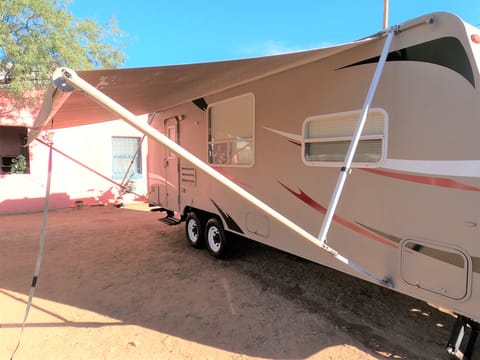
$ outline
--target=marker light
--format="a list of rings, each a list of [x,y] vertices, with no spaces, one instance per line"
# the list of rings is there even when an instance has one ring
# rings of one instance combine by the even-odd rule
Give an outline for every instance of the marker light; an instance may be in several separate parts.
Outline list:
[[[472,34],[471,37],[471,39],[474,43],[479,44],[480,44],[480,35],[476,34]]]

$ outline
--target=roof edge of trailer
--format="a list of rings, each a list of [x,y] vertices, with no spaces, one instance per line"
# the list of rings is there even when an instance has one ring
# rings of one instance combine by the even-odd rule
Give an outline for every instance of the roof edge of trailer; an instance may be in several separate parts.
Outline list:
[[[203,63],[149,67],[86,70],[75,72],[82,78],[137,115],[141,115],[162,110],[240,85],[326,58],[381,37],[371,37],[350,43],[324,48],[271,56]],[[62,68],[57,68],[52,76],[52,80],[43,98],[40,110],[31,130],[31,138],[35,138],[44,128],[55,129],[96,123],[118,119],[114,115],[79,92],[60,88],[55,83]]]
[[[410,20],[362,39],[349,43],[323,48],[277,55],[233,60],[152,67],[86,70],[76,72],[79,76],[136,115],[141,115],[163,110],[256,80],[263,78],[338,54],[349,49],[383,38],[388,31],[402,31],[426,23],[432,23],[435,17],[448,15],[459,19],[456,15],[445,13],[433,13]],[[43,99],[40,111],[29,134],[29,140],[36,138],[43,129],[56,129],[103,122],[118,119],[115,115],[79,92],[61,88],[55,83],[61,70],[57,69],[52,76],[52,82]]]

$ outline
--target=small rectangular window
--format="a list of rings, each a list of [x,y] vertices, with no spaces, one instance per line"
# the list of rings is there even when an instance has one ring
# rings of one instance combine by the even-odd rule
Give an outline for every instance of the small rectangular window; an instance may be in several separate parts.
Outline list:
[[[303,129],[304,136],[303,149],[304,162],[309,165],[328,166],[342,166],[346,157],[361,111],[353,111],[351,112],[339,113],[310,117],[306,119]],[[387,126],[387,113],[382,109],[371,109],[368,114],[366,122],[357,148],[353,160],[352,166],[357,167],[374,167],[379,166],[380,162],[385,158],[385,152],[386,144],[385,137]]]
[[[19,174],[29,173],[29,150],[26,145],[25,147],[27,135],[27,127],[7,126],[0,126],[0,174],[21,173]]]
[[[140,141],[140,137],[112,137],[112,178],[117,179],[123,179],[123,178],[128,170],[128,173],[125,179],[137,179],[142,177],[142,163],[141,150],[139,147]]]
[[[247,94],[210,105],[207,110],[208,122],[208,159],[209,163],[215,165],[238,166],[249,166],[253,165],[254,157],[254,98],[252,94]]]

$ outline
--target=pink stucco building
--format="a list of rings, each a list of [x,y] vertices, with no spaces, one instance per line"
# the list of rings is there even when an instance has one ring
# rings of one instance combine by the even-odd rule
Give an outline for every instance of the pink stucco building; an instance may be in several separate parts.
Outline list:
[[[126,169],[131,166],[127,179],[133,192],[138,195],[145,195],[147,191],[146,174],[147,141],[142,141],[142,134],[120,120],[65,129],[52,130],[53,147],[50,209],[75,206],[75,202],[82,201],[84,205],[106,204],[114,201],[121,189],[117,184],[122,183]],[[28,147],[24,146],[28,130],[32,125],[38,109],[34,108],[15,109],[13,102],[4,90],[0,90],[0,214],[43,210],[47,181],[49,148],[48,141],[35,141]],[[22,154],[26,161],[26,169],[20,165]],[[134,198],[134,194],[125,195],[125,201]],[[137,157],[133,156],[140,147]]]

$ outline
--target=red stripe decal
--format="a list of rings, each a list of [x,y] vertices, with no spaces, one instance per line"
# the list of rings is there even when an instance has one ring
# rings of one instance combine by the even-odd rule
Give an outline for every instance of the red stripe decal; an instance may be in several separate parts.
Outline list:
[[[248,184],[244,182],[240,181],[234,176],[226,172],[226,171],[223,167],[214,165],[211,166],[218,172],[225,177],[238,185],[241,185],[246,188],[252,188],[251,185]]]
[[[398,246],[383,238],[361,227],[342,218],[337,215],[334,215],[333,220],[346,227],[360,234],[385,245],[390,246],[394,248],[398,248]],[[281,185],[292,194],[299,199],[314,209],[325,215],[327,210],[326,208],[318,203],[301,190],[297,192],[291,189],[279,181],[280,185]]]
[[[406,181],[424,184],[434,186],[463,190],[469,191],[480,192],[480,188],[460,183],[450,179],[443,178],[414,175],[399,173],[376,169],[370,169],[362,168],[363,171],[379,175],[393,178]]]

